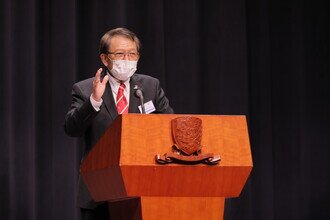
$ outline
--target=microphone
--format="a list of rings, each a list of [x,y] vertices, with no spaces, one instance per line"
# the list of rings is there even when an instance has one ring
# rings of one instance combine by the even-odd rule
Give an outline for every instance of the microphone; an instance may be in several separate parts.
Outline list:
[[[144,99],[142,89],[137,85],[135,85],[133,89],[136,90],[135,93],[136,96],[139,97],[141,104],[142,114],[146,114],[144,104]]]

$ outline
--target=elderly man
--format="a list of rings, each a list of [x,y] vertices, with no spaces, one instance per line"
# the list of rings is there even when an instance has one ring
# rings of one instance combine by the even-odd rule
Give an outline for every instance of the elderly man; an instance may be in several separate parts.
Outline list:
[[[147,113],[174,113],[162,89],[158,80],[149,76],[135,73],[140,56],[139,52],[140,46],[140,42],[136,35],[128,29],[122,28],[118,28],[109,31],[103,35],[100,41],[100,58],[104,66],[96,72],[95,77],[84,80],[73,85],[71,106],[65,118],[65,131],[69,136],[80,137],[84,137],[84,156],[88,152],[119,114],[132,113],[139,113],[143,109],[138,107],[141,103],[139,98],[136,93],[138,87],[143,93]],[[79,183],[78,204],[82,211],[82,219],[107,219],[107,205],[97,204],[93,201],[84,183],[80,179]]]

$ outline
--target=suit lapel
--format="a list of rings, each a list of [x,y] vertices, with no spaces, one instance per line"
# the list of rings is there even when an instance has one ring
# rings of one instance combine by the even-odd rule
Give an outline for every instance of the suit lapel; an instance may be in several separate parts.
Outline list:
[[[130,80],[130,92],[129,109],[129,113],[140,113],[138,107],[140,104],[140,100],[139,98],[135,96],[135,92],[134,87],[135,85],[139,85],[139,83],[135,75],[133,75]]]
[[[105,106],[107,110],[112,118],[114,120],[118,115],[115,102],[113,96],[112,91],[110,85],[110,83],[107,83],[106,88],[104,94],[102,98]]]
[[[114,100],[112,92],[110,85],[110,83],[107,83],[104,95],[103,96],[103,101],[106,108],[113,120],[118,116],[115,100]],[[130,92],[129,109],[129,113],[140,113],[138,107],[140,104],[140,100],[139,98],[135,96],[135,93],[134,86],[139,84],[135,75],[133,75],[130,80]]]

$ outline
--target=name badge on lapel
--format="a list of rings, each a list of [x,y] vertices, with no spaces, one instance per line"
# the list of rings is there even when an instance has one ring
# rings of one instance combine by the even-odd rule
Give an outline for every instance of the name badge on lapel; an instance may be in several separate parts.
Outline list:
[[[151,100],[145,103],[144,104],[146,114],[149,114],[155,111],[156,111],[155,107],[152,101]],[[138,107],[138,108],[140,112],[141,113],[142,113],[142,109],[141,105],[139,106]]]

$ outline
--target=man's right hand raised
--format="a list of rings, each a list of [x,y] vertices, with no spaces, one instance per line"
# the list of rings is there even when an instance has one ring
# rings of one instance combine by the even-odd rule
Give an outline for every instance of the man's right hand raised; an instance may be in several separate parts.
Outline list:
[[[101,74],[103,69],[101,68],[96,72],[95,77],[93,81],[93,89],[92,98],[96,101],[98,102],[102,100],[101,99],[104,93],[106,86],[107,83],[109,79],[109,76],[107,75],[105,75],[101,83]]]

